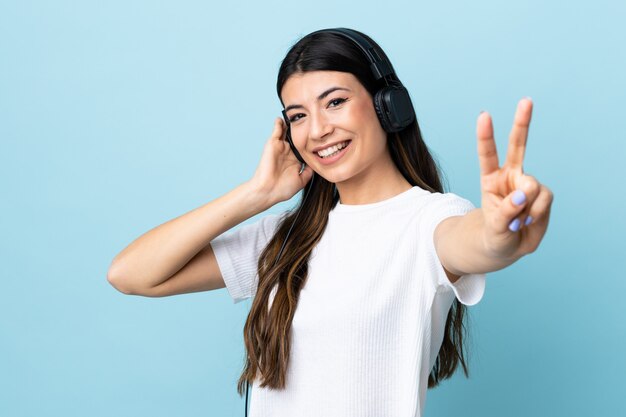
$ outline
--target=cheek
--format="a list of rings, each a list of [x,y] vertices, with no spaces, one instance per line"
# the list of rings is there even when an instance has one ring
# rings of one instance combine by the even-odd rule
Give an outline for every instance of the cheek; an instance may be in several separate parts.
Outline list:
[[[376,116],[374,108],[373,103],[368,100],[362,100],[356,107],[355,105],[354,113],[357,118],[362,119],[366,118],[368,119],[372,117],[372,116]]]
[[[355,108],[355,119],[360,125],[373,133],[379,133],[384,131],[381,125],[377,115],[372,101],[363,101],[360,105]]]
[[[355,121],[358,130],[365,136],[371,139],[370,146],[377,148],[384,147],[386,143],[387,134],[380,123],[372,102],[366,102],[355,108],[355,115],[359,114]],[[381,141],[374,141],[376,138],[385,138]]]
[[[314,155],[306,150],[306,140],[302,138],[302,134],[300,133],[296,135],[296,137],[292,136],[292,140],[293,144],[302,158],[307,162],[312,161],[316,158]]]
[[[305,140],[303,138],[303,133],[301,128],[297,127],[294,129],[295,128],[290,128],[290,132],[291,140],[295,147],[299,150],[303,148]]]

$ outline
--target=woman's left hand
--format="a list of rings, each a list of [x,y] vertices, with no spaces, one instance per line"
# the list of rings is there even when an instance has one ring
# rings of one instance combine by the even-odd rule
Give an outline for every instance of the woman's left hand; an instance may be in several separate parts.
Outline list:
[[[525,151],[533,104],[529,98],[523,98],[518,104],[510,137],[505,164],[500,168],[494,138],[491,116],[485,111],[478,116],[477,125],[478,153],[480,165],[482,204],[481,208],[484,216],[483,241],[490,256],[514,260],[536,250],[546,231],[553,199],[553,194],[549,188],[542,184],[534,177],[523,172],[522,164]]]

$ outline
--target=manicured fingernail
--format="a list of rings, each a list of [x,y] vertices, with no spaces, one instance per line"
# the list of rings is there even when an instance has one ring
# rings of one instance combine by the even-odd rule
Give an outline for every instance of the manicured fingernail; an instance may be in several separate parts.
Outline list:
[[[523,204],[526,200],[526,197],[523,191],[519,190],[516,190],[512,196],[512,200],[514,204],[519,205]]]
[[[530,224],[531,223],[533,219],[532,216],[529,215],[525,221],[525,223],[524,223],[526,226]]]
[[[517,218],[516,217],[509,225],[509,229],[513,232],[517,232],[520,228],[520,220]]]

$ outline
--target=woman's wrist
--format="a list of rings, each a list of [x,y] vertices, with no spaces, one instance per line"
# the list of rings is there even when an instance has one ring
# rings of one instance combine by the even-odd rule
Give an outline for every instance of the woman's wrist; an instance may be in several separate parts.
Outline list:
[[[244,190],[245,194],[248,198],[248,203],[251,208],[255,211],[259,213],[264,211],[268,209],[278,202],[272,201],[269,190],[267,190],[263,187],[259,185],[253,180],[248,180],[239,186]]]

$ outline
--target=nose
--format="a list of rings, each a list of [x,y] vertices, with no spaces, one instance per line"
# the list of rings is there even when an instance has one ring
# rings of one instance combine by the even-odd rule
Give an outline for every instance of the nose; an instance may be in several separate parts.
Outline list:
[[[312,112],[310,116],[310,121],[309,138],[313,140],[320,140],[324,139],[327,135],[333,131],[333,126],[329,122],[324,112]]]

